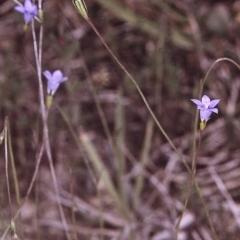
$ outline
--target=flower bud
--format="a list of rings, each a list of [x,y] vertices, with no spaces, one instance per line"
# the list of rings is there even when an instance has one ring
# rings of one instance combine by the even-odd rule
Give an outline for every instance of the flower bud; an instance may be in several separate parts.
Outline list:
[[[43,19],[43,11],[44,10],[40,9],[38,11],[38,16],[42,22]]]
[[[85,0],[72,0],[72,2],[78,12],[86,19],[88,18],[88,13],[86,5],[84,1]]]
[[[24,24],[23,27],[23,31],[26,32],[28,28],[28,24]]]
[[[206,125],[206,121],[201,121],[200,124],[200,130],[203,131],[205,129]]]
[[[46,107],[49,109],[51,107],[53,100],[53,95],[49,94],[47,94],[46,101]]]
[[[5,133],[4,128],[2,132],[0,135],[0,144],[2,144],[2,141],[3,143]]]

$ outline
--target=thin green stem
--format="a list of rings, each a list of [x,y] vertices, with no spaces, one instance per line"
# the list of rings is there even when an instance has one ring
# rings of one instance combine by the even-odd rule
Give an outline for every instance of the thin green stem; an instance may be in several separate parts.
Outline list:
[[[21,205],[20,194],[19,185],[16,168],[15,163],[12,146],[11,136],[11,132],[10,125],[8,117],[6,117],[7,131],[7,138],[9,154],[10,158],[12,173],[14,184],[15,192],[16,194],[17,204],[19,208]],[[21,214],[19,217],[20,222],[20,226],[21,238],[24,239],[25,239],[24,234],[22,221]]]
[[[190,196],[191,190],[193,183],[196,171],[196,165],[199,152],[201,143],[202,136],[202,132],[200,129],[199,138],[199,139],[196,153],[193,162],[192,160],[191,175],[187,192],[187,195],[185,201],[183,210],[181,215],[176,226],[176,240],[177,240],[181,222],[187,207],[188,201]]]
[[[8,197],[10,213],[10,217],[12,220],[12,205],[10,189],[9,179],[8,168],[8,161],[9,163],[8,156],[8,127],[7,120],[8,122],[8,117],[5,118],[4,127],[4,131],[5,137],[4,135],[5,141],[5,170],[7,186]]]
[[[78,239],[78,235],[76,229],[77,229],[76,214],[76,207],[74,193],[74,189],[73,172],[71,168],[69,169],[70,179],[70,187],[71,203],[71,218],[74,229],[73,232],[73,238],[76,240]]]
[[[10,158],[12,169],[14,181],[15,190],[16,194],[17,200],[18,205],[20,206],[20,195],[19,186],[15,164],[13,153],[12,145],[11,140],[11,132],[10,127],[9,120],[10,119],[6,118],[7,130],[8,128],[7,133],[8,148],[10,157]]]
[[[191,173],[191,169],[190,168],[171,140],[161,125],[157,118],[153,112],[144,95],[137,83],[132,76],[118,59],[116,56],[108,46],[107,44],[101,35],[98,31],[93,23],[90,18],[85,19],[87,20],[89,24],[97,35],[106,48],[107,50],[111,55],[120,67],[126,74],[130,79],[135,86],[141,97],[148,110],[152,117],[154,121],[172,148],[176,153],[183,163],[184,165],[187,169],[189,173]]]
[[[203,205],[204,211],[207,217],[208,222],[211,230],[212,236],[214,240],[218,240],[218,237],[215,230],[212,220],[209,210],[205,201],[201,193],[201,191],[198,184],[195,184],[195,187],[198,194],[201,202]]]
[[[57,203],[59,210],[65,233],[68,240],[71,240],[71,237],[69,233],[69,229],[63,210],[62,206],[60,202],[60,195],[57,182],[57,179],[53,163],[52,155],[50,146],[49,133],[47,122],[47,117],[48,113],[45,107],[44,100],[44,94],[42,80],[42,54],[43,32],[43,24],[40,25],[39,42],[38,41],[39,47],[38,49],[37,45],[36,36],[34,25],[34,21],[32,21],[32,33],[33,37],[35,58],[36,62],[38,79],[39,89],[40,106],[43,124],[43,140],[49,163],[50,169],[50,170],[52,177],[57,199]]]
[[[44,144],[42,144],[37,158],[37,162],[33,176],[30,184],[28,188],[27,193],[20,207],[14,216],[12,220],[16,220],[16,219],[20,213],[24,205],[28,199],[29,196],[31,191],[32,191],[33,185],[36,179],[39,168],[43,153],[44,149]],[[10,227],[10,224],[6,229],[2,237],[1,236],[1,240],[5,239],[5,237]]]

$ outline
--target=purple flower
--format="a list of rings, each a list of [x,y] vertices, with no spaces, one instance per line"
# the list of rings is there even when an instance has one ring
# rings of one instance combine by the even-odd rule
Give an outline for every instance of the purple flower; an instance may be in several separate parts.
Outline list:
[[[28,24],[36,15],[37,17],[38,12],[37,7],[36,5],[32,4],[30,0],[25,0],[24,5],[22,6],[16,6],[14,9],[19,12],[23,13],[24,17],[25,24]]]
[[[59,70],[55,70],[51,75],[51,72],[47,70],[43,72],[43,74],[47,79],[48,80],[47,87],[48,94],[54,95],[54,94],[58,88],[61,83],[67,80],[68,80],[68,78],[63,76],[62,72]]]
[[[212,112],[217,113],[218,113],[218,109],[214,107],[219,103],[220,99],[213,100],[211,101],[209,97],[205,95],[202,97],[202,101],[196,100],[198,99],[191,99],[191,101],[192,101],[196,104],[198,109],[200,109],[200,117],[202,122],[207,122],[209,119]]]

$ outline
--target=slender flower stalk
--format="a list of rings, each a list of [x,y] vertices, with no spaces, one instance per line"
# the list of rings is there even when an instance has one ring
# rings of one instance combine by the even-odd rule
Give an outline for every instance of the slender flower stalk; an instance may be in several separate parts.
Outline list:
[[[48,132],[49,132],[47,122],[48,112],[45,108],[44,102],[44,98],[42,80],[42,53],[43,31],[43,25],[41,21],[43,19],[42,4],[42,0],[38,0],[38,4],[40,12],[39,15],[40,19],[37,17],[38,13],[38,9],[36,5],[32,4],[31,0],[25,0],[24,5],[21,5],[17,0],[16,3],[20,5],[15,7],[15,10],[23,14],[25,24],[24,26],[24,30],[27,30],[28,24],[31,23],[32,25],[32,30],[35,58],[37,69],[37,73],[38,77],[39,87],[40,107],[42,116],[43,124],[43,146],[42,151],[45,149],[48,157],[50,169],[56,193],[57,201],[63,225],[67,239],[71,240],[71,237],[67,223],[60,200],[60,195],[57,182],[57,179],[54,167],[53,162]],[[45,75],[48,80],[48,95],[52,97],[54,93],[55,93],[61,82],[68,80],[63,76],[60,70],[56,70],[52,75],[49,71],[45,71]],[[40,26],[39,39],[38,44],[35,30],[34,21],[32,21],[35,17],[41,24]],[[4,234],[5,235],[10,227],[9,225]],[[20,213],[20,208],[15,217]],[[11,227],[13,230],[14,225],[11,223]],[[0,143],[2,139],[0,135]],[[29,189],[30,192],[32,186]]]
[[[52,154],[50,145],[49,132],[48,126],[47,122],[48,112],[45,108],[44,101],[44,94],[42,80],[42,54],[43,32],[43,24],[40,25],[39,40],[37,45],[37,39],[35,30],[34,21],[31,22],[32,26],[32,31],[34,47],[35,58],[37,69],[38,81],[39,85],[39,89],[40,107],[42,116],[43,126],[43,142],[47,155],[54,186],[56,194],[57,202],[63,226],[66,236],[67,240],[71,240],[71,236],[69,232],[69,228],[66,219],[60,200],[60,195],[58,187],[57,178],[54,167],[53,162]],[[43,4],[41,0],[39,0],[39,4]],[[42,7],[39,8],[42,9]]]

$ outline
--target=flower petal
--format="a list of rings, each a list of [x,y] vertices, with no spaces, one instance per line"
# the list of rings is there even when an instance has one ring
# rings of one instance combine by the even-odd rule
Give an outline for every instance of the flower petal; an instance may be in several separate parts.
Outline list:
[[[210,103],[210,98],[208,96],[204,95],[202,98],[202,103],[204,104],[205,108],[209,108],[208,107]]]
[[[25,23],[28,23],[32,20],[33,16],[31,14],[27,13],[24,14],[24,19]]]
[[[50,80],[52,77],[52,73],[51,75],[50,71],[47,70],[43,72],[44,76],[48,79],[46,80]]]
[[[38,15],[38,10],[36,6],[34,4],[33,7],[31,11],[31,13],[34,17]]]
[[[209,105],[209,108],[214,108],[220,101],[220,99],[215,99],[217,100],[212,100]]]
[[[15,10],[19,12],[24,13],[25,12],[25,8],[22,6],[18,6],[14,7]]]
[[[208,109],[211,111],[217,114],[218,114],[218,109],[216,108],[211,108],[213,109]]]
[[[61,83],[65,81],[69,79],[68,78],[63,76],[62,72],[60,70],[56,70],[55,72],[54,70],[53,77],[55,80],[55,81],[59,81],[57,82]]]
[[[30,0],[25,0],[24,5],[25,10],[27,11],[31,11],[32,7],[33,4],[32,4]]]
[[[61,71],[59,70],[55,70],[52,75],[53,79],[55,80],[53,81],[61,82],[63,75]]]
[[[210,102],[210,98],[206,95],[205,94],[202,98],[202,102]]]
[[[198,106],[202,106],[200,107],[204,106],[201,101],[200,101],[196,99],[191,99],[191,101],[192,101]]]
[[[200,117],[202,121],[208,121],[212,112],[210,110],[206,109],[202,109],[201,111],[200,109]]]
[[[50,81],[49,80],[47,85],[48,93],[51,93],[53,95],[56,91],[58,88],[60,84],[61,83]]]

